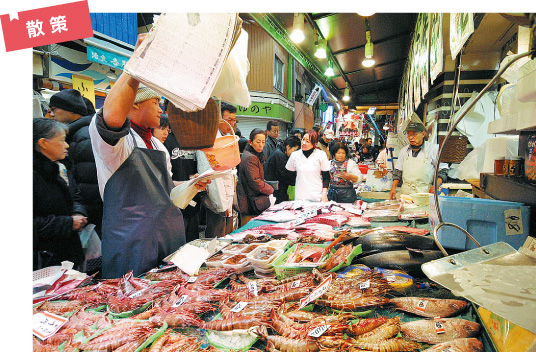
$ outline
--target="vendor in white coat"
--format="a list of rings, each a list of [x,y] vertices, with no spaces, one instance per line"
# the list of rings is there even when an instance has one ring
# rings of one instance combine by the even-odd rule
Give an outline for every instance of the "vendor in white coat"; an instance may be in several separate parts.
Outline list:
[[[302,149],[296,151],[291,154],[286,165],[287,170],[297,172],[295,188],[295,200],[303,200],[317,202],[328,202],[327,193],[330,181],[330,163],[325,152],[315,147],[318,141],[318,135],[316,131],[311,129],[306,132],[302,139]]]
[[[390,193],[390,199],[396,199],[396,188],[402,180],[401,194],[405,194],[433,192],[433,179],[435,166],[438,161],[438,154],[439,146],[425,141],[426,128],[421,122],[410,122],[405,130],[410,144],[401,149],[393,173],[393,184]],[[440,163],[437,182],[438,188],[447,177],[448,165],[444,163]]]

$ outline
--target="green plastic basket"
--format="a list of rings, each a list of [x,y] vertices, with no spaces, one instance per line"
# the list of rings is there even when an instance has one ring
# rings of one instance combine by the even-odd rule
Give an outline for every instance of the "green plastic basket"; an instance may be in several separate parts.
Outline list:
[[[284,253],[274,260],[273,264],[276,274],[278,280],[282,280],[286,278],[291,277],[304,272],[311,271],[314,267],[290,266],[283,265],[289,255],[295,251],[298,245],[299,244],[294,244],[291,248],[284,252]],[[303,246],[315,246],[323,248],[327,248],[328,244],[303,244]],[[329,255],[322,258],[325,260],[329,258]],[[322,260],[317,266],[318,266],[324,262]]]

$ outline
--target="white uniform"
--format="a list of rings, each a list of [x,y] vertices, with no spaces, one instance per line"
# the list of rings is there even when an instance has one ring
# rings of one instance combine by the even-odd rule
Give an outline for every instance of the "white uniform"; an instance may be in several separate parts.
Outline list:
[[[427,193],[429,190],[433,182],[434,168],[437,162],[439,146],[425,141],[421,149],[418,153],[416,157],[413,157],[411,147],[410,145],[403,147],[400,151],[395,169],[402,171],[402,179],[403,183],[401,189],[401,194],[422,193]],[[441,163],[439,168],[441,169],[448,168],[448,164]]]
[[[318,202],[321,201],[323,185],[321,171],[329,171],[330,163],[325,153],[321,150],[315,149],[307,159],[301,149],[292,153],[287,161],[286,168],[288,170],[297,172],[295,188],[295,200],[302,200]]]

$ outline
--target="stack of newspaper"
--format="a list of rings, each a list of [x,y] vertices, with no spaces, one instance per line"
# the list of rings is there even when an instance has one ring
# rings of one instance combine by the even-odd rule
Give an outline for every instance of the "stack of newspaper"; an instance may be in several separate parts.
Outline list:
[[[170,100],[173,104],[184,111],[191,112],[204,109],[230,52],[240,34],[242,22],[237,13],[163,13],[158,19],[148,36],[137,49],[125,67],[125,71],[130,75]]]

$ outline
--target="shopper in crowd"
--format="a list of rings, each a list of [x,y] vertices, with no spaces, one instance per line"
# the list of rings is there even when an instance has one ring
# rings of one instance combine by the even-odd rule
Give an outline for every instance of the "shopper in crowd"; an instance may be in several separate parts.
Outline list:
[[[242,135],[241,131],[237,128],[237,129],[235,133],[239,138],[238,145],[239,143],[239,151],[241,155],[244,151],[248,143],[248,139],[243,136]]]
[[[158,265],[163,258],[177,250],[185,241],[183,216],[179,208],[175,206],[169,196],[174,184],[171,178],[171,162],[163,144],[151,134],[151,128],[157,128],[162,111],[159,105],[160,95],[146,87],[141,87],[138,80],[123,72],[111,89],[102,108],[93,118],[89,128],[98,173],[100,193],[104,201],[102,245],[103,278],[117,278],[132,270],[135,277]],[[147,35],[139,34],[136,48]],[[206,185],[198,183],[196,187],[201,190]]]
[[[380,150],[376,159],[376,166],[380,168],[381,169],[387,169],[387,160],[388,162],[387,153],[386,143],[384,140],[381,145],[381,150]]]
[[[267,138],[266,139],[266,143],[264,147],[263,153],[264,153],[266,160],[276,148],[278,144],[280,141],[278,137],[279,135],[279,126],[277,122],[273,121],[268,121],[266,129]]]
[[[373,162],[374,160],[374,158],[369,146],[365,145],[363,145],[359,153],[359,162],[364,163],[369,162]]]
[[[160,116],[160,123],[159,127],[150,129],[153,135],[153,136],[157,138],[160,142],[164,144],[169,135],[170,131],[170,127],[168,115],[166,113],[162,113]]]
[[[33,120],[33,250],[33,270],[55,265],[60,265],[63,260],[71,261],[77,266],[83,262],[84,256],[78,232],[87,224],[86,212],[75,180],[71,172],[60,162],[66,157],[69,146],[66,141],[66,133],[69,129],[65,124],[51,119],[39,118]]]
[[[103,202],[99,193],[99,189],[96,164],[91,144],[91,140],[89,130],[89,126],[95,112],[93,104],[89,99],[82,97],[80,91],[73,89],[67,89],[54,94],[50,99],[50,113],[51,117],[58,121],[68,124],[69,129],[66,137],[66,141],[69,145],[68,155],[63,164],[69,165],[80,191],[88,216],[88,223],[95,224],[95,230],[100,238],[102,235]]]
[[[178,141],[171,128],[169,134],[163,143],[169,153],[170,157],[172,176],[172,180],[179,182],[188,181],[197,174],[197,164],[196,151],[190,150],[182,150]],[[199,238],[199,216],[201,209],[201,198],[203,193],[199,192],[193,199],[187,207],[182,210],[185,229],[186,243]],[[164,103],[164,110],[167,111],[168,102],[167,98]],[[167,114],[161,114],[161,121],[160,125],[162,125],[162,116],[167,116]]]
[[[300,142],[303,136],[303,134],[301,130],[296,128],[295,128],[293,129],[292,129],[290,134],[299,138]]]
[[[362,175],[357,164],[353,160],[349,158],[349,150],[346,144],[341,142],[336,142],[332,144],[330,151],[333,158],[330,162],[330,183],[328,193],[328,200],[332,200],[339,203],[354,203],[357,199],[354,184],[362,181]]]
[[[266,183],[263,166],[265,159],[263,151],[266,141],[266,132],[258,128],[256,128],[251,131],[249,140],[240,162],[237,190],[238,202],[240,213],[247,215],[258,215],[268,208],[270,205],[269,195],[274,192],[273,187]]]
[[[284,140],[283,144],[277,147],[264,164],[264,168],[265,180],[270,181],[278,181],[278,185],[277,190],[273,191],[276,198],[276,204],[289,200],[288,192],[288,187],[295,185],[296,179],[296,172],[290,171],[285,167],[289,158],[292,153],[300,148],[301,141],[298,137],[291,135]]]
[[[330,143],[334,137],[334,133],[332,129],[326,129],[322,134],[321,139],[320,137],[319,142],[316,147],[325,152],[327,157],[328,157],[328,160],[331,159],[330,151]]]
[[[325,153],[317,149],[316,145],[318,141],[318,133],[313,129],[306,132],[302,140],[301,149],[292,153],[286,165],[288,171],[297,171],[295,191],[295,200],[322,201],[328,201],[327,196],[327,190],[329,186],[330,179],[329,170],[330,164]]]
[[[420,122],[410,122],[405,131],[410,143],[401,149],[399,155],[397,162],[393,171],[393,184],[390,193],[390,199],[396,199],[396,188],[402,180],[401,194],[405,194],[433,192],[433,184],[434,168],[438,161],[438,156],[439,146],[425,141],[426,129],[424,125]],[[448,165],[444,163],[440,163],[437,181],[438,188],[447,178]]]
[[[222,237],[233,231],[233,200],[235,196],[236,188],[236,175],[226,175],[212,181],[208,186],[206,195],[203,198],[203,205],[205,209],[206,226],[205,233],[206,238]],[[236,121],[236,107],[222,101],[221,106],[221,118],[219,122],[219,129],[217,133],[217,137],[233,134],[237,130]],[[203,151],[196,151],[198,166],[198,173],[202,173],[212,168]]]

